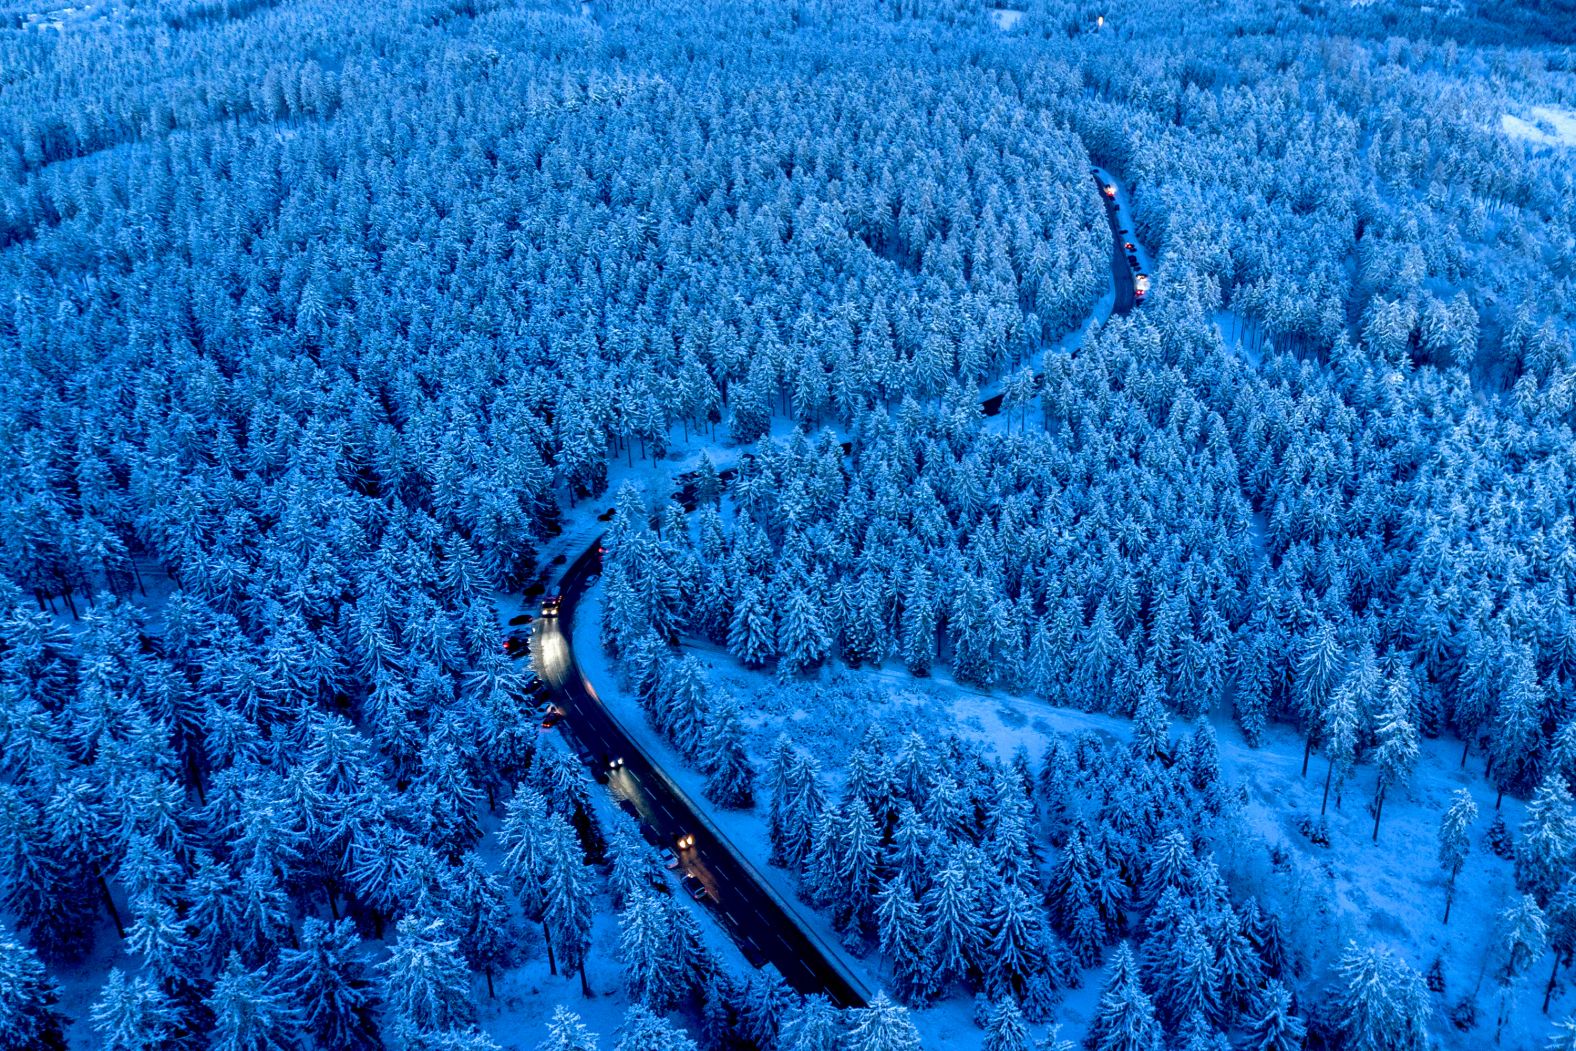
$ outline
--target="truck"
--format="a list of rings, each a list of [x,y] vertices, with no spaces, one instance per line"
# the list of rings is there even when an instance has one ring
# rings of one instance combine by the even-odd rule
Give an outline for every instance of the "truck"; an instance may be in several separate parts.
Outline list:
[[[1147,274],[1140,273],[1134,276],[1134,292],[1136,300],[1143,301],[1150,288],[1151,281]]]

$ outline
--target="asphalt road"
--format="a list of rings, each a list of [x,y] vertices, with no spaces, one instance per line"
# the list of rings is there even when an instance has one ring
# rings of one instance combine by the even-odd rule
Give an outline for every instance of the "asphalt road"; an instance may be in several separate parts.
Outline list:
[[[623,766],[606,781],[622,808],[638,820],[648,843],[670,853],[681,837],[694,836],[694,845],[679,852],[682,869],[704,883],[711,900],[705,903],[755,967],[771,963],[795,989],[804,994],[823,993],[840,1006],[864,1007],[867,1000],[820,946],[787,916],[777,898],[732,850],[714,837],[683,790],[660,773],[609,712],[576,661],[572,646],[573,618],[577,602],[600,569],[599,539],[568,567],[560,583],[561,605],[558,616],[537,619],[532,644],[537,674],[551,688],[553,700],[567,713],[554,732],[564,732],[589,766],[606,771],[610,759],[623,759]],[[1092,173],[1113,235],[1111,262],[1115,294],[1111,314],[1126,314],[1136,306],[1134,272],[1127,259],[1117,207],[1103,195],[1104,180],[1098,170]],[[1004,398],[999,394],[981,403],[985,416],[998,415]],[[692,486],[678,496],[692,510],[694,499]]]
[[[1111,262],[1114,296],[1112,308],[1107,317],[1128,313],[1136,306],[1135,283],[1135,272],[1129,263],[1123,246],[1130,236],[1122,233],[1116,203],[1105,198],[1103,190],[1106,182],[1097,169],[1092,176],[1107,217],[1112,240]],[[999,415],[1003,403],[1004,395],[999,393],[981,402],[984,416],[991,417]]]
[[[1100,198],[1105,209],[1112,238],[1112,250],[1111,263],[1115,295],[1111,315],[1126,314],[1136,306],[1135,284],[1135,272],[1129,263],[1123,245],[1131,236],[1122,234],[1117,204],[1105,197],[1103,189],[1106,180],[1097,172],[1092,175],[1100,193]]]
[[[571,644],[576,603],[600,568],[599,543],[593,543],[566,571],[560,583],[562,602],[558,616],[537,619],[532,646],[537,674],[551,688],[553,701],[567,714],[552,732],[565,732],[589,766],[606,770],[609,759],[623,759],[624,765],[607,780],[624,810],[637,818],[648,842],[669,853],[682,836],[693,835],[694,846],[680,852],[681,867],[704,883],[713,900],[705,903],[754,966],[773,964],[791,986],[803,994],[823,993],[840,1006],[865,1007],[865,998],[806,933],[788,918],[779,902],[726,846],[713,837],[685,792],[659,773],[609,712],[576,661]]]

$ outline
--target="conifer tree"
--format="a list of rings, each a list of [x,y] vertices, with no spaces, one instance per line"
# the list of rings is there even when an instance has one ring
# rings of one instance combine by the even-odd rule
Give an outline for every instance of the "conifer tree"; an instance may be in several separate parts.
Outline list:
[[[388,959],[380,965],[383,995],[392,1015],[394,1034],[405,1040],[420,1040],[429,1035],[463,1028],[474,1021],[474,1005],[471,993],[471,977],[460,952],[458,939],[449,933],[443,921],[411,914],[401,918],[397,926],[397,937]]]
[[[1478,818],[1478,808],[1467,789],[1458,789],[1452,798],[1452,802],[1442,819],[1438,837],[1438,862],[1447,875],[1446,900],[1443,923],[1448,924],[1450,909],[1454,899],[1456,879],[1464,865],[1470,851],[1469,828]]]
[[[371,970],[359,947],[360,940],[351,921],[347,919],[330,924],[316,917],[305,920],[299,938],[299,947],[281,951],[279,981],[295,1005],[308,1033],[321,1045],[356,1050],[379,1046],[373,1013],[376,1003]]]
[[[1112,956],[1105,987],[1099,999],[1086,1042],[1095,1051],[1161,1051],[1164,1047],[1162,1030],[1155,1017],[1152,1003],[1140,984],[1136,965],[1129,946],[1123,941]]]
[[[1350,942],[1343,952],[1337,971],[1340,981],[1334,1004],[1337,1030],[1353,1051],[1421,1051],[1428,1046],[1428,1021],[1432,1011],[1428,992],[1421,976],[1388,950],[1375,948],[1364,949]]]
[[[1415,707],[1411,692],[1410,672],[1402,665],[1399,655],[1391,654],[1386,663],[1383,706],[1376,723],[1375,732],[1378,739],[1375,761],[1379,769],[1378,786],[1374,806],[1375,816],[1372,838],[1376,843],[1386,794],[1389,787],[1403,783],[1409,778],[1418,761],[1418,734],[1414,713]]]
[[[777,655],[777,631],[774,614],[759,585],[749,582],[736,599],[727,637],[728,650],[747,667],[760,668]]]
[[[891,966],[895,992],[900,1000],[910,1006],[921,1006],[928,997],[931,986],[931,969],[924,919],[912,890],[903,879],[894,877],[885,882],[877,896],[876,923],[881,953]]]
[[[1260,992],[1247,1014],[1243,1025],[1244,1051],[1301,1051],[1306,1037],[1306,1024],[1292,1009],[1290,994],[1279,981],[1270,981]]]
[[[973,892],[961,861],[954,859],[942,869],[924,900],[925,926],[929,933],[927,952],[932,962],[936,986],[939,990],[968,974],[974,965],[981,936],[981,925]]]
[[[251,972],[243,967],[238,955],[232,954],[204,1003],[215,1019],[210,1046],[217,1051],[287,1051],[298,1046],[295,1037],[297,1018],[288,997],[263,967]]]
[[[731,809],[747,809],[754,805],[754,772],[744,745],[744,734],[736,702],[730,697],[724,696],[713,705],[705,752],[709,771],[705,789],[707,797],[721,806]]]
[[[1012,998],[1003,998],[994,1002],[989,1013],[982,1051],[1029,1051],[1028,1030],[1022,1013]]]
[[[822,994],[813,994],[788,1011],[779,1033],[779,1051],[840,1051],[845,1028],[841,1013]]]
[[[1576,809],[1564,777],[1551,773],[1543,779],[1527,806],[1515,852],[1516,885],[1525,893],[1530,894],[1541,904],[1547,904],[1568,878],[1572,860],[1576,858]]]
[[[636,1003],[630,1007],[618,1032],[618,1040],[614,1051],[697,1051],[696,1045],[686,1032],[659,1016],[640,1003]]]
[[[14,939],[9,930],[0,929],[0,1047],[19,1050],[65,1051],[63,1020],[57,1009],[60,991],[34,952]],[[111,987],[105,991],[109,1010],[102,1015],[96,1005],[93,1013],[95,1028],[104,1033],[107,1046],[117,1037],[125,1048],[152,1048],[158,1046],[155,1038],[167,1033],[166,1022],[174,1017],[165,998],[147,981],[126,982],[118,969],[111,972]]]
[[[493,981],[495,972],[510,965],[519,942],[504,891],[496,877],[485,869],[474,851],[464,856],[455,878],[452,899],[461,951],[470,967],[484,973],[490,997],[495,995]]]
[[[850,1025],[843,1045],[846,1051],[919,1051],[921,1042],[906,1009],[890,1001],[884,993],[878,992],[867,1008],[851,1011]]]
[[[548,1031],[544,1040],[537,1045],[537,1051],[598,1051],[598,1035],[588,1030],[578,1015],[560,1005],[555,1008],[548,1025]]]
[[[583,995],[589,997],[591,993],[585,969],[586,956],[589,950],[592,919],[591,878],[574,832],[566,822],[558,821],[552,826],[547,849],[547,871],[544,888],[543,926],[559,962],[565,971],[579,975]]]

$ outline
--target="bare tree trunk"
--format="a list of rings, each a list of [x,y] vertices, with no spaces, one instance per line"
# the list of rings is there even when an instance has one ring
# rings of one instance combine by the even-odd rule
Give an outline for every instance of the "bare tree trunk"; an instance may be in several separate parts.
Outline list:
[[[1386,786],[1381,783],[1376,800],[1375,817],[1372,836],[1372,842],[1377,843],[1379,829],[1385,797]]]
[[[106,882],[102,875],[97,880],[101,891],[104,904],[116,927],[119,936],[124,940],[125,932],[123,924]]]
[[[1333,755],[1330,757],[1323,793],[1323,799],[1321,805],[1321,817],[1325,814],[1327,809],[1333,775],[1333,770],[1334,760]]]

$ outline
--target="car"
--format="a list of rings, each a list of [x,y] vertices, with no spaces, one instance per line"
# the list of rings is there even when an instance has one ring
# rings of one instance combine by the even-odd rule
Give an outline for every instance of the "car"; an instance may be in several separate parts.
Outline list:
[[[712,896],[704,884],[693,874],[686,874],[681,881],[681,885],[694,901],[703,903],[712,900]]]
[[[555,592],[548,595],[543,601],[542,612],[542,617],[556,617],[559,613],[561,608],[562,598],[559,593]]]
[[[695,845],[695,838],[693,834],[687,833],[680,835],[676,841],[676,849],[681,851],[693,849]]]
[[[1136,255],[1129,255],[1128,258],[1129,265],[1134,269],[1138,269],[1140,265]]]
[[[1109,200],[1114,200],[1117,194],[1117,190],[1114,184],[1107,183],[1103,186],[1102,191],[1105,197]]]
[[[511,635],[505,639],[503,648],[506,655],[513,659],[518,659],[528,654],[530,649],[530,638],[517,633]]]
[[[545,730],[549,730],[556,726],[563,719],[565,714],[563,710],[554,704],[550,704],[541,722],[541,729]]]
[[[1124,243],[1124,250],[1129,253],[1134,253],[1136,250],[1134,243],[1130,241]]]
[[[665,861],[664,866],[667,870],[672,871],[679,869],[682,864],[681,859],[675,854],[670,854]]]
[[[523,612],[511,618],[508,621],[509,626],[519,626],[528,624],[534,619],[530,613]]]
[[[591,763],[594,777],[599,783],[606,783],[624,767],[624,760],[620,757],[610,757],[604,754],[596,762]]]

